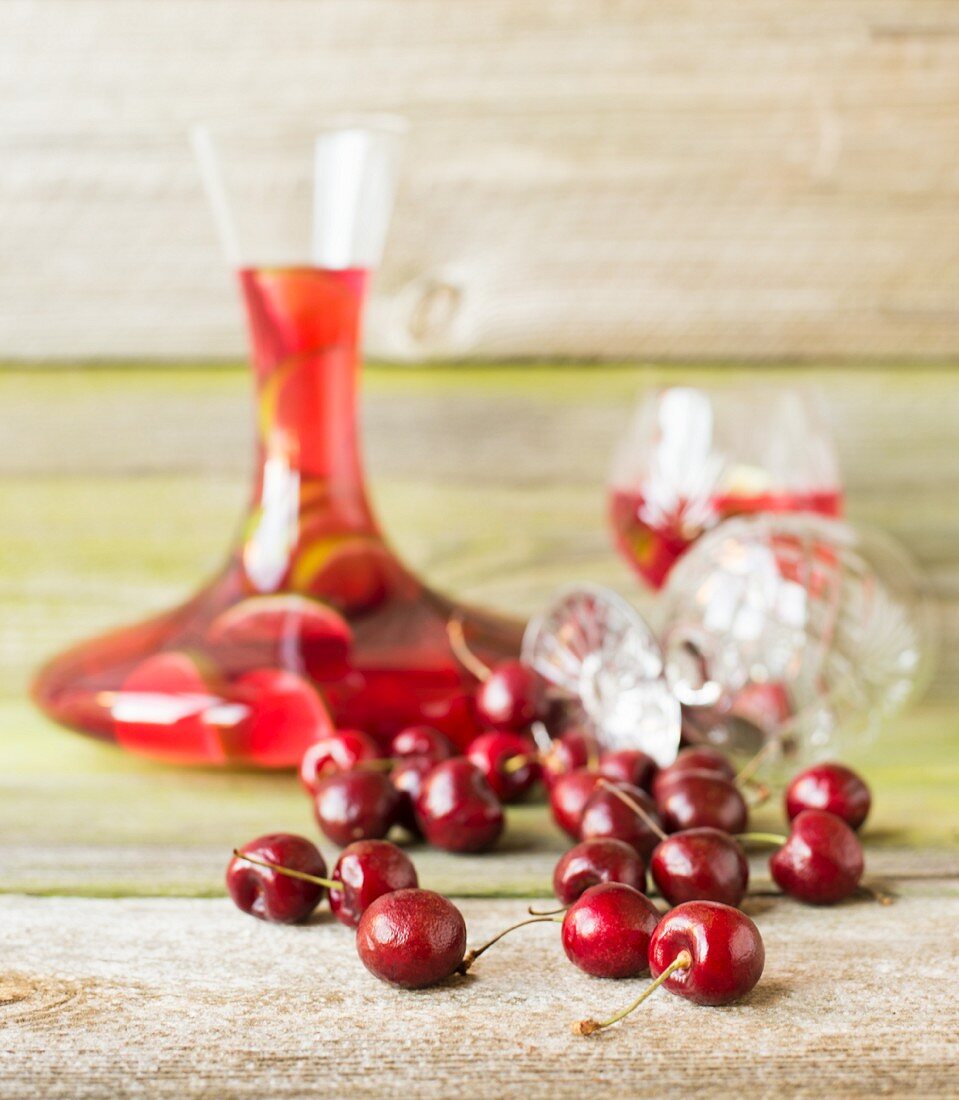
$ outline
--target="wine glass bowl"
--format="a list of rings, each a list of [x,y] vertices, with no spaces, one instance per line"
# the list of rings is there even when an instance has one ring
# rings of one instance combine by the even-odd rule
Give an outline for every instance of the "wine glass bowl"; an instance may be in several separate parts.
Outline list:
[[[733,515],[765,513],[811,512],[838,517],[842,510],[842,496],[836,459],[823,413],[813,392],[800,388],[753,385],[718,388],[676,387],[660,390],[641,401],[615,452],[608,502],[609,519],[617,549],[645,584],[657,590],[665,583],[673,566],[699,537]]]
[[[601,750],[641,749],[664,767],[672,762],[678,749],[681,729],[680,705],[663,676],[664,666],[659,642],[647,623],[629,603],[613,591],[596,585],[581,585],[561,591],[543,613],[530,620],[523,637],[522,660],[554,687],[580,704],[585,719]]]
[[[766,515],[732,518],[702,537],[673,569],[661,600],[662,636],[667,679],[683,703],[753,720],[784,754],[795,760],[815,759],[874,734],[884,721],[920,694],[930,679],[936,648],[936,612],[921,574],[902,547],[884,533],[816,515]]]

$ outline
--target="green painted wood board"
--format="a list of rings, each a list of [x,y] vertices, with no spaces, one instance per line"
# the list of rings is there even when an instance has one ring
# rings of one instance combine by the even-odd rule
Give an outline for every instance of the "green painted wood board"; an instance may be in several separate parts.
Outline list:
[[[20,699],[0,703],[0,891],[108,896],[147,894],[205,896],[222,893],[222,872],[232,847],[262,833],[283,829],[317,835],[309,803],[293,775],[177,768],[149,762],[54,727]],[[866,834],[872,870],[897,877],[959,874],[959,707],[945,701],[926,705],[892,725],[878,742],[851,755],[875,789],[876,807]],[[510,808],[506,834],[495,853],[471,857],[446,854],[419,846],[414,853],[425,882],[450,894],[478,896],[544,896],[549,894],[551,870],[567,843],[551,823],[545,805],[537,803]],[[756,814],[756,824],[775,829],[783,824],[777,800]],[[763,877],[761,858],[754,865]]]

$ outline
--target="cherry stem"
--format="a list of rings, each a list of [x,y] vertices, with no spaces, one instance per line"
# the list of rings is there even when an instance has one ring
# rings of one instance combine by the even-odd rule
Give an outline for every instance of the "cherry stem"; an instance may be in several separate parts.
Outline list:
[[[522,927],[536,923],[551,922],[559,924],[560,920],[557,916],[549,915],[537,915],[521,921],[505,929],[478,948],[468,951],[457,969],[457,973],[466,974],[474,962],[491,947],[508,934]]]
[[[528,906],[527,911],[531,916],[551,916],[564,913],[568,910],[569,906],[564,906],[549,910],[537,910],[532,906]]]
[[[735,839],[744,844],[754,843],[759,844],[769,844],[779,847],[786,843],[788,838],[779,834],[759,832],[748,832],[740,834],[736,834]]]
[[[740,770],[734,778],[733,782],[737,785],[742,785],[748,782],[774,750],[779,748],[781,744],[781,733],[771,738]]]
[[[526,754],[520,754],[507,758],[502,765],[502,772],[507,775],[511,775],[536,762],[538,758],[534,755]]]
[[[861,883],[859,888],[875,901],[884,906],[892,905],[895,897],[894,894],[884,891],[879,888],[868,883]]]
[[[630,796],[618,788],[611,782],[604,778],[599,781],[598,785],[613,794],[629,808],[662,840],[667,840],[667,834],[645,809],[641,806]]]
[[[765,804],[768,800],[771,794],[771,790],[767,785],[753,781],[749,784],[752,788],[752,796],[748,803],[750,809],[755,809]]]
[[[639,997],[626,1007],[605,1021],[597,1021],[593,1019],[584,1019],[572,1025],[573,1033],[584,1036],[589,1036],[618,1022],[630,1014],[677,971],[691,967],[693,961],[691,953],[687,950],[682,950],[676,957],[650,985],[641,993]]]
[[[452,652],[461,665],[481,682],[485,681],[489,677],[491,670],[471,649],[466,641],[462,619],[459,615],[455,615],[447,621],[447,634]]]
[[[273,870],[285,876],[319,885],[331,890],[340,890],[344,888],[341,882],[316,876],[269,861],[252,857],[234,848],[233,853],[234,857],[258,866]]]
[[[403,760],[403,758],[381,757],[360,761],[354,766],[359,770],[384,771],[390,770]]]

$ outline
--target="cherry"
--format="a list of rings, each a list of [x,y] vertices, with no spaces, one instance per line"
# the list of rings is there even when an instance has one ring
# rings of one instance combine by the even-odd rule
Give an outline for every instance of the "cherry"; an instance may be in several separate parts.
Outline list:
[[[499,663],[490,670],[477,691],[475,700],[476,712],[481,721],[491,727],[518,731],[527,728],[532,722],[545,716],[548,704],[545,681],[533,670],[518,660],[507,660]]]
[[[390,755],[395,758],[416,757],[429,757],[436,762],[453,757],[456,753],[454,746],[440,731],[424,724],[403,728],[392,739],[390,745]]]
[[[647,970],[650,937],[659,920],[660,913],[644,894],[627,884],[608,882],[588,887],[561,917],[552,912],[539,913],[508,927],[481,946],[466,953],[459,971],[466,973],[477,959],[508,934],[527,925],[544,922],[562,923],[562,942],[568,958],[583,971],[596,977],[615,978],[633,977]]]
[[[647,861],[662,834],[655,804],[646,792],[629,784],[601,780],[597,788],[590,796],[584,807],[580,820],[580,834],[583,839],[606,838],[616,838],[629,844]]]
[[[345,926],[355,927],[366,908],[377,898],[389,892],[418,885],[417,875],[411,860],[395,845],[382,840],[357,841],[343,849],[330,878],[326,877],[325,864],[320,856],[323,869],[322,875],[306,872],[288,863],[281,863],[267,858],[272,848],[253,854],[246,850],[234,850],[234,861],[239,867],[250,865],[267,870],[281,882],[295,882],[306,891],[310,888],[318,890],[320,898],[325,890],[329,890],[331,911]],[[301,838],[293,836],[293,840],[309,844]]]
[[[325,878],[327,867],[322,855],[310,840],[294,834],[279,833],[262,836],[248,843],[236,852],[227,867],[226,883],[229,894],[238,908],[260,919],[273,922],[290,923],[303,920],[318,906],[326,891],[326,886],[310,879]],[[284,875],[271,866],[258,866],[243,856],[249,856],[269,864],[280,864],[310,877],[306,879]]]
[[[415,802],[421,789],[423,780],[436,764],[435,758],[424,756],[402,757],[390,773],[390,780],[398,792],[399,796],[396,819],[397,823],[415,837],[421,836],[420,828],[415,815]]]
[[[573,1032],[582,1035],[590,1035],[623,1019],[660,986],[699,1005],[716,1006],[730,1003],[741,998],[755,987],[763,971],[765,956],[763,941],[756,926],[750,918],[736,908],[709,901],[691,901],[676,907],[661,920],[652,935],[649,947],[649,964],[654,980],[634,1002],[605,1021],[583,1020],[573,1025]]]
[[[705,827],[686,830],[663,839],[652,853],[650,867],[653,879],[661,895],[672,906],[695,900],[705,900],[737,907],[745,895],[748,884],[749,868],[743,848],[735,838],[717,829]]]
[[[113,733],[118,744],[133,751],[159,756],[168,753],[171,743],[181,746],[197,759],[210,759],[210,748],[215,745],[215,759],[225,759],[226,755],[218,734],[204,718],[205,711],[219,700],[195,658],[188,653],[176,651],[163,651],[150,656],[135,666],[122,684],[119,698],[129,704],[119,709],[113,708],[114,726]],[[180,699],[194,699],[197,705],[183,709],[187,712],[157,718],[155,701],[168,695]]]
[[[315,795],[320,781],[331,773],[351,770],[363,764],[380,758],[381,754],[378,746],[373,739],[361,731],[345,729],[334,731],[311,744],[304,753],[299,766],[299,776],[302,784],[309,793]]]
[[[784,892],[804,902],[812,904],[831,904],[849,897],[858,887],[864,868],[862,847],[855,833],[841,818],[824,810],[802,810],[792,822],[790,836],[779,850],[772,855],[769,864],[773,879]]]
[[[558,777],[576,770],[589,767],[596,754],[595,740],[588,734],[578,729],[572,729],[553,739],[542,760],[544,781],[549,788]]]
[[[580,768],[559,776],[555,779],[550,789],[550,806],[554,822],[574,840],[580,839],[580,822],[585,805],[594,791],[601,778],[598,774],[585,768]]]
[[[522,797],[536,782],[539,772],[535,757],[535,750],[527,737],[511,731],[490,731],[479,736],[470,743],[466,756],[482,773],[495,794],[504,802],[513,802]]]
[[[215,617],[207,629],[206,640],[213,647],[248,647],[252,650],[277,650],[290,635],[294,635],[311,650],[320,649],[329,664],[337,657],[344,659],[354,638],[348,623],[333,609],[307,597],[287,593],[249,597],[231,605]]]
[[[858,829],[867,818],[871,805],[871,795],[868,786],[854,771],[839,763],[824,763],[809,768],[794,777],[786,790],[785,805],[788,818],[792,820],[804,810],[813,809],[828,811],[843,819],[852,829]]]
[[[693,901],[676,907],[663,918],[652,937],[649,955],[650,969],[654,978],[662,976],[684,950],[691,956],[690,966],[677,968],[664,982],[666,989],[700,1005],[717,1006],[737,1001],[755,987],[763,971],[765,959],[764,945],[756,924],[741,910],[715,902]]]
[[[400,890],[380,896],[364,912],[357,927],[356,946],[359,958],[369,971],[383,981],[405,988],[415,989],[433,985],[451,976],[462,965],[466,944],[466,926],[461,913],[449,900],[431,891],[414,888]]]
[[[647,754],[639,750],[620,750],[601,754],[597,771],[606,778],[626,783],[649,792],[658,769],[656,762]]]
[[[449,851],[474,852],[487,849],[495,843],[503,829],[504,816],[501,804],[478,768],[465,757],[440,762],[426,775],[415,803],[416,817],[423,835],[429,843]]]
[[[418,887],[418,877],[412,862],[402,850],[388,841],[375,839],[355,842],[343,849],[333,871],[332,880],[342,888],[330,890],[330,908],[339,921],[350,927],[356,927],[366,909],[379,897],[398,890]]]
[[[669,836],[664,832],[655,812],[651,812],[649,798],[643,799],[639,791],[624,784],[615,784],[603,779],[600,786],[641,824],[646,838],[660,839],[652,852],[650,865],[660,892],[671,905],[693,900],[707,900],[736,905],[743,899],[748,882],[748,862],[738,841],[726,833],[713,828],[692,829]],[[620,829],[629,828],[627,819],[612,817],[616,807],[609,802],[610,819],[622,822]],[[582,829],[584,836],[591,826],[587,821],[589,805],[583,816]],[[770,839],[763,834],[756,834],[755,839]]]
[[[659,911],[646,896],[627,884],[607,882],[590,887],[571,905],[562,922],[562,942],[567,957],[578,968],[595,977],[620,979],[639,976],[647,971],[650,940],[660,920]]]
[[[585,840],[571,848],[557,863],[553,875],[553,889],[558,900],[565,905],[571,904],[586,890],[595,885],[611,882],[624,884],[645,893],[646,877],[646,866],[634,848],[625,842],[614,838]]]
[[[355,769],[333,775],[319,782],[314,800],[315,815],[320,828],[329,839],[342,847],[356,840],[384,838],[396,821],[399,804],[399,793],[386,775],[376,771]]]
[[[325,705],[312,683],[296,673],[283,669],[268,667],[247,670],[232,683],[231,694],[237,703],[248,708],[247,717],[229,733],[222,731],[223,743],[230,757],[238,761],[256,761],[259,765],[269,767],[289,767],[297,762],[316,739],[325,736],[332,728],[332,721]]]
[[[670,832],[702,827],[712,827],[731,834],[743,833],[747,828],[748,809],[741,793],[731,780],[714,772],[692,770],[673,775],[668,782],[661,783],[662,772],[656,782],[656,805],[666,830]]]
[[[715,772],[731,779],[735,776],[735,770],[726,755],[719,750],[705,745],[687,747],[681,750],[669,768],[673,771],[699,771],[703,770]]]
[[[660,770],[653,780],[652,789],[653,796],[658,801],[660,797],[660,791],[679,775],[693,771],[698,772],[711,772],[731,781],[735,778],[736,773],[728,759],[719,751],[708,746],[696,746],[681,750],[672,764]]]

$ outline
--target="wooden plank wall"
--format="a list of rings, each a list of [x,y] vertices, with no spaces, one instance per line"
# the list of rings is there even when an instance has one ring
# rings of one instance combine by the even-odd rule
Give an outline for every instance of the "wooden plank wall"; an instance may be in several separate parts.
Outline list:
[[[0,358],[232,356],[241,347],[235,307],[183,134],[191,120],[276,113],[292,131],[330,110],[396,110],[409,116],[413,129],[394,231],[369,331],[374,352],[392,358],[541,356],[682,357],[949,357],[959,353],[959,5],[951,0],[383,0],[6,0],[0,4]]]

